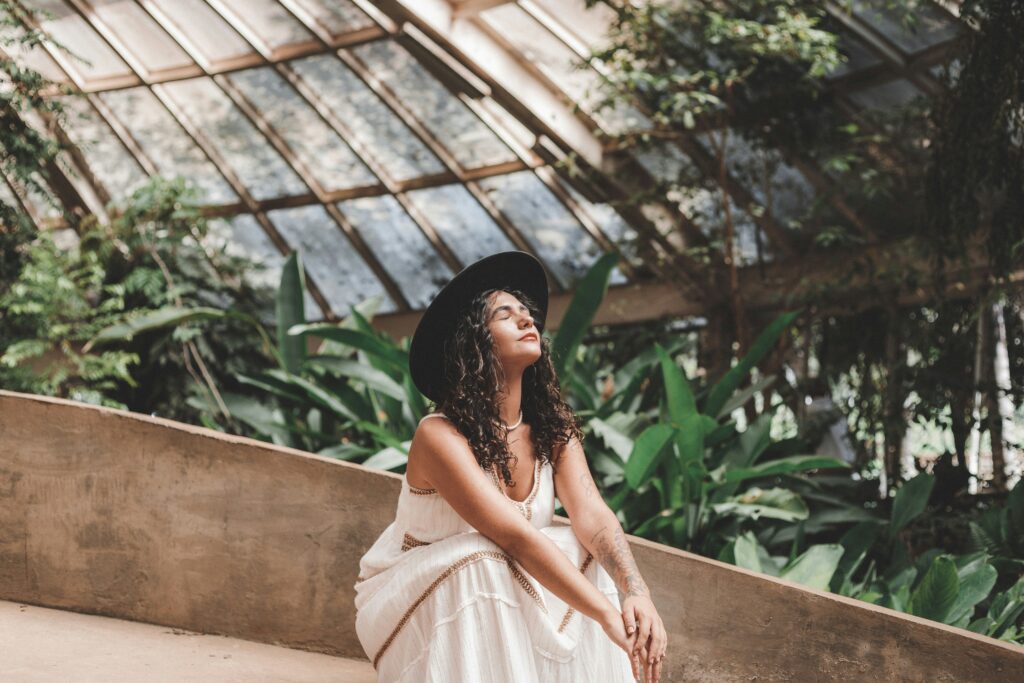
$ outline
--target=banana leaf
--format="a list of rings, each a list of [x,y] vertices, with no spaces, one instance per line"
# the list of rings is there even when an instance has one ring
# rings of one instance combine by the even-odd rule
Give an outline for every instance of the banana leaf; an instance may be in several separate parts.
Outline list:
[[[816,544],[809,548],[789,565],[780,572],[780,578],[787,579],[818,590],[827,590],[844,550],[843,546],[836,544]]]
[[[943,622],[956,602],[960,588],[960,584],[955,564],[947,555],[941,555],[934,558],[929,569],[911,595],[906,611],[912,614],[937,621]]]
[[[552,360],[558,377],[565,377],[567,372],[571,372],[575,359],[576,351],[590,327],[593,319],[606,293],[611,274],[621,257],[617,252],[610,252],[604,254],[592,264],[577,285],[575,292],[551,344]]]
[[[703,408],[705,413],[712,415],[718,415],[728,400],[734,393],[751,369],[769,352],[774,348],[781,334],[799,314],[800,310],[781,314],[757,337],[747,354],[720,379],[711,390]]]
[[[776,488],[765,490],[755,487],[740,495],[732,497],[725,502],[711,505],[712,509],[719,515],[733,515],[741,517],[748,517],[755,520],[761,517],[791,521],[806,519],[808,515],[808,508],[802,499],[790,490]]]
[[[390,368],[400,372],[408,372],[408,353],[398,347],[362,330],[346,329],[332,323],[314,323],[303,325],[297,325],[290,328],[287,334],[299,336],[313,335],[349,346],[367,353],[370,357],[386,362]]]
[[[290,336],[287,331],[291,326],[305,324],[304,303],[305,282],[301,259],[297,251],[293,251],[288,256],[283,267],[275,301],[277,337],[282,369],[292,374],[297,374],[302,363],[306,356],[306,339],[299,337]]]
[[[809,455],[793,456],[770,461],[750,467],[727,470],[724,477],[725,482],[736,482],[748,479],[800,471],[829,468],[850,468],[847,463],[830,457]]]
[[[648,480],[667,451],[666,446],[675,435],[675,431],[671,426],[663,424],[655,424],[644,430],[634,443],[633,448],[626,460],[625,474],[626,480],[630,488],[635,490]]]
[[[377,369],[352,359],[336,356],[328,356],[318,355],[308,359],[305,363],[305,367],[313,369],[320,369],[334,375],[356,380],[363,383],[369,388],[401,401],[407,398],[405,389],[387,374]]]
[[[889,539],[895,538],[896,534],[924,511],[933,488],[935,481],[934,475],[922,472],[915,477],[901,485],[894,498],[888,534]]]

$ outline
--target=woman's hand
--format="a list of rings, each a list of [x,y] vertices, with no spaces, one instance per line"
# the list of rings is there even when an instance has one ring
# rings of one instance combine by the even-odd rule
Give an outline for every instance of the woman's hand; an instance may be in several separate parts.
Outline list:
[[[623,616],[609,602],[609,608],[599,621],[606,635],[618,646],[624,650],[629,657],[633,675],[635,680],[640,681],[640,668],[638,658],[633,655],[633,645],[635,638],[635,633],[627,635],[627,628],[624,623]]]
[[[667,646],[667,634],[661,618],[648,595],[629,595],[622,601],[622,619],[632,639],[631,661],[639,657],[644,670],[644,681],[650,683],[659,681],[661,669]],[[629,630],[635,623],[637,628],[634,632]]]

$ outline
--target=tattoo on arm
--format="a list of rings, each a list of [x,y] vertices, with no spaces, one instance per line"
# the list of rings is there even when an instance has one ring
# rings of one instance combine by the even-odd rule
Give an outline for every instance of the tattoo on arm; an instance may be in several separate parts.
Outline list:
[[[586,499],[591,499],[596,492],[596,488],[589,473],[585,471],[581,473],[578,479],[581,487],[582,488]]]
[[[605,525],[592,536],[589,544],[591,551],[600,564],[614,579],[619,590],[626,596],[649,595],[649,589],[643,579],[635,562],[620,524],[617,523],[613,526]]]

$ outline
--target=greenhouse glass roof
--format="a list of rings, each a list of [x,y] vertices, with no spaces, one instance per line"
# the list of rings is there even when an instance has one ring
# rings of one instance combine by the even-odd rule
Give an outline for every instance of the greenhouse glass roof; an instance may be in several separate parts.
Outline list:
[[[86,96],[64,98],[71,114],[61,135],[74,144],[70,199],[103,216],[105,202],[125,197],[150,175],[182,175],[198,185],[218,238],[275,270],[290,250],[301,250],[312,292],[308,315],[344,316],[353,304],[377,293],[384,297],[379,313],[420,311],[455,272],[483,255],[511,248],[532,252],[546,264],[555,292],[569,290],[599,254],[619,247],[626,255],[611,284],[671,280],[680,251],[693,240],[714,239],[722,210],[720,193],[698,193],[679,204],[684,230],[637,212],[620,214],[584,186],[574,187],[553,165],[573,151],[597,169],[603,167],[601,134],[645,121],[635,109],[598,113],[592,104],[601,69],[574,66],[601,41],[612,18],[608,7],[586,10],[584,0],[385,0],[16,0],[24,9],[38,10],[39,27],[67,51],[48,45],[14,57]],[[830,76],[849,111],[886,106],[941,89],[935,74],[961,24],[940,4],[925,6],[914,32],[876,4],[855,0],[852,14],[833,8],[850,61]],[[808,202],[828,179],[811,165],[778,153],[769,185],[730,175],[727,187],[738,229],[737,257],[744,264],[790,256],[784,221]],[[653,178],[683,166],[706,169],[710,153],[696,141],[637,159]],[[1,181],[0,192],[17,197],[39,224],[54,220],[43,201]],[[745,207],[764,200],[766,190],[773,195],[773,215],[754,217]],[[635,243],[663,258],[639,258]]]

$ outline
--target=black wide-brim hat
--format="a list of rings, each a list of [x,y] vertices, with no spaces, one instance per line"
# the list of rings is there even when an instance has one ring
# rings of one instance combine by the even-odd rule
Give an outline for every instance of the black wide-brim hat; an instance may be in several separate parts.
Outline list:
[[[505,251],[487,256],[466,267],[441,289],[422,315],[412,338],[409,359],[412,380],[421,393],[436,403],[445,385],[443,357],[444,342],[454,331],[456,321],[467,309],[477,294],[490,289],[516,289],[527,295],[536,305],[538,310],[535,323],[539,330],[543,330],[548,304],[548,283],[544,268],[536,257],[521,251]]]

